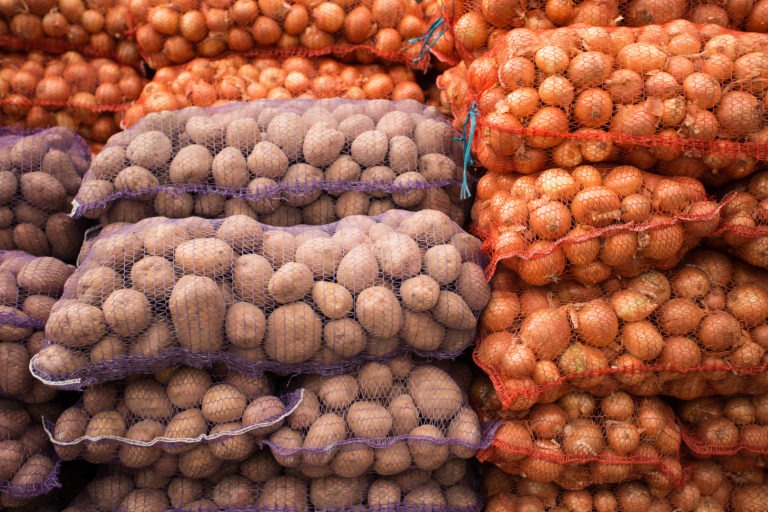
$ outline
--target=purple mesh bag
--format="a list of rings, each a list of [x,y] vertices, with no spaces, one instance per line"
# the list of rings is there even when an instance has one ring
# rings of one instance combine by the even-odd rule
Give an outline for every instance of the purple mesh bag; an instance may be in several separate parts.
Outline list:
[[[132,470],[117,466],[104,466],[76,500],[63,512],[131,512],[135,510],[151,510],[155,512],[356,512],[480,512],[482,505],[474,469],[468,460],[455,459],[434,471],[413,470],[386,477],[367,475],[355,478],[344,478],[329,476],[306,477],[280,467],[268,451],[262,451],[241,462],[194,468],[174,468],[172,464],[140,470]]]
[[[263,100],[205,108],[196,107],[150,114],[134,126],[111,137],[101,153],[94,158],[74,202],[73,216],[99,219],[103,225],[115,222],[135,222],[151,216],[220,218],[242,213],[269,225],[327,224],[350,215],[376,215],[392,208],[441,210],[462,225],[465,217],[466,201],[461,201],[461,149],[457,134],[438,110],[412,100],[336,100]]]
[[[74,267],[52,257],[38,257],[19,251],[0,251],[0,361],[4,370],[0,374],[0,396],[16,398],[27,403],[45,403],[52,399],[58,392],[34,379],[28,369],[30,358],[44,346],[44,326],[53,305],[63,292],[65,282],[74,271]]]
[[[150,218],[133,225],[114,227],[86,242],[78,267],[46,323],[46,346],[30,361],[30,370],[41,381],[57,388],[74,389],[181,364],[202,368],[219,362],[241,373],[257,376],[266,371],[287,374],[301,373],[340,374],[371,360],[385,361],[402,352],[440,359],[453,359],[475,340],[477,318],[491,294],[484,275],[480,241],[462,230],[444,214],[433,210],[414,212],[391,210],[375,218],[354,216],[324,227],[270,227],[243,215],[220,220]]]
[[[40,130],[16,130],[6,129],[0,132],[0,251],[17,249],[39,256],[53,256],[72,263],[76,258],[87,222],[74,220],[67,215],[71,208],[71,202],[80,187],[83,176],[90,163],[90,150],[86,142],[76,133],[61,127]]]
[[[63,460],[83,459],[94,464],[118,463],[130,468],[150,467],[165,454],[178,455],[181,463],[195,457],[195,448],[204,444],[212,460],[221,461],[244,460],[257,449],[260,439],[279,429],[290,414],[297,409],[302,399],[302,390],[284,394],[279,398],[274,395],[274,385],[270,377],[253,378],[234,372],[207,371],[188,367],[158,372],[155,376],[99,385],[86,389],[80,402],[64,411],[56,421],[45,421],[45,428],[57,454]]]
[[[42,408],[38,410],[19,401],[7,398],[0,398],[0,461],[0,506],[17,506],[27,499],[45,494],[60,486],[58,475],[60,462],[53,452],[40,422],[40,413],[56,414],[57,408]]]

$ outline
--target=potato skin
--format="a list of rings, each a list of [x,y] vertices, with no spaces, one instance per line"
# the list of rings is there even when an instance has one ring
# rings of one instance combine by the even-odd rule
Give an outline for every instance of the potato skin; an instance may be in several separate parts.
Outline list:
[[[195,352],[203,352],[220,350],[223,344],[226,306],[223,294],[220,288],[213,279],[207,277],[194,275],[185,275],[178,281],[174,287],[169,300],[169,308],[178,340],[181,346]]]
[[[297,302],[279,307],[267,318],[267,332],[264,342],[265,353],[272,359],[282,364],[297,364],[308,360],[320,349],[322,342],[322,324],[320,319],[310,306],[302,302]]]

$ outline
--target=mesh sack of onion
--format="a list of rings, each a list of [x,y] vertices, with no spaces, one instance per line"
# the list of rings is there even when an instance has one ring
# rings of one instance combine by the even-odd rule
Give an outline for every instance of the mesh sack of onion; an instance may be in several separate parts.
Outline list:
[[[515,29],[497,41],[491,50],[468,65],[464,78],[447,82],[457,128],[465,127],[475,160],[492,172],[534,173],[550,166],[569,167],[600,162],[623,163],[662,174],[695,177],[712,186],[749,176],[766,157],[765,83],[768,76],[768,34],[734,32],[714,25],[698,25],[680,19],[667,24],[633,28],[570,27],[548,30]]]

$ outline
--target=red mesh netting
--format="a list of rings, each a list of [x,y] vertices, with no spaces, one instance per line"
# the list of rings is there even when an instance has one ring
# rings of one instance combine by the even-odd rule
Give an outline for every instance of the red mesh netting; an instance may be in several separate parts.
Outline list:
[[[422,55],[428,25],[417,2],[413,0],[375,0],[371,2],[356,0],[341,2],[318,2],[312,5],[297,1],[270,1],[240,0],[236,2],[169,1],[153,0],[149,2],[134,1],[129,4],[137,44],[147,63],[154,69],[187,62],[197,57],[211,58],[230,52],[251,56],[300,55],[310,57],[336,55],[352,61],[367,63],[380,59],[425,69],[430,61],[428,52]]]
[[[580,24],[599,27],[627,26],[634,27],[671,22],[682,18],[696,23],[717,25],[733,29],[755,32],[768,32],[768,3],[763,0],[752,1],[724,0],[553,0],[445,0],[444,14],[452,30],[458,52],[469,61],[479,56],[510,31],[517,28],[540,29],[551,29],[561,26]]]
[[[725,512],[756,512],[765,510],[765,504],[768,499],[768,481],[763,469],[736,473],[714,462],[697,461],[686,464],[687,481],[683,484],[675,486],[666,485],[657,478],[623,482],[619,484],[593,486],[583,490],[570,486],[560,486],[550,483],[541,484],[530,479],[505,474],[494,466],[481,466],[482,492],[486,500],[486,512],[507,512],[513,510],[531,510],[553,512],[562,512],[580,510],[602,512],[622,512],[702,510]]]
[[[13,0],[0,7],[0,47],[14,51],[24,51],[35,50],[51,54],[60,54],[72,50],[80,52],[89,57],[102,57],[113,58],[122,63],[138,69],[141,59],[136,43],[132,39],[128,24],[128,2],[124,0],[109,0],[105,2],[68,2],[64,0],[48,0],[41,2],[27,2],[20,0]]]
[[[296,98],[312,99],[338,97],[358,100],[375,99],[411,99],[424,103],[425,96],[412,70],[404,65],[347,65],[331,58],[311,59],[304,57],[288,57],[282,60],[263,57],[249,59],[241,56],[229,56],[219,59],[196,59],[184,65],[160,69],[144,88],[139,99],[128,108],[123,125],[129,127],[142,119],[147,113],[178,109],[190,106],[209,107],[232,101],[248,101],[262,99],[282,100]]]
[[[680,459],[680,432],[672,409],[657,398],[634,399],[624,392],[613,393],[601,399],[585,392],[572,392],[563,396],[555,403],[534,405],[531,409],[508,418],[497,431],[492,446],[477,453],[480,460],[491,462],[510,474],[518,474],[540,483],[552,482],[572,488],[598,484],[616,483],[641,477],[647,472],[655,479],[667,479],[669,485],[682,481],[683,475]]]
[[[490,375],[504,409],[524,410],[536,403],[550,402],[572,389],[586,390],[603,396],[619,389],[641,396],[664,394],[687,400],[711,394],[764,393],[768,388],[766,365],[766,321],[768,317],[768,274],[717,252],[698,250],[691,253],[679,267],[667,272],[648,271],[632,279],[613,278],[598,286],[586,286],[565,280],[546,288],[521,285],[510,271],[500,272],[493,278],[491,298],[481,317],[481,336],[474,353],[474,360]]]
[[[720,220],[720,210],[728,206],[708,199],[704,186],[696,179],[684,177],[663,177],[629,166],[598,168],[584,165],[571,170],[556,168],[531,176],[486,173],[478,182],[476,199],[471,210],[472,230],[484,240],[484,249],[492,258],[486,273],[490,278],[500,265],[516,272],[525,283],[543,286],[569,277],[587,286],[605,281],[614,275],[634,277],[647,268],[669,269],[678,263],[687,251],[698,245],[701,238],[714,232]]]
[[[106,58],[87,59],[78,53],[71,51],[59,56],[49,56],[36,52],[21,54],[7,54],[0,56],[0,90],[5,91],[0,101],[0,124],[21,128],[39,128],[53,126],[62,126],[76,131],[90,142],[101,144],[118,131],[123,116],[130,103],[138,98],[146,81],[135,69]]]
[[[492,49],[468,65],[464,80],[443,80],[459,128],[477,116],[471,147],[478,163],[492,172],[517,172],[529,174],[550,166],[573,167],[583,163],[614,162],[633,165],[667,175],[684,175],[711,181],[723,181],[714,174],[737,180],[754,172],[757,162],[768,158],[765,106],[768,79],[768,35],[734,32],[714,26],[702,26],[681,20],[666,24],[633,29],[625,28],[574,27],[539,31],[516,29],[497,41]]]

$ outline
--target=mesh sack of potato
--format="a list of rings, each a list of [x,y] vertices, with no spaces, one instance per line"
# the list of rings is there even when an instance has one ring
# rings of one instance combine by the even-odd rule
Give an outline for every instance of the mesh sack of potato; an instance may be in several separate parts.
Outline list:
[[[471,211],[472,230],[484,240],[484,250],[491,255],[491,262],[486,271],[490,277],[499,265],[514,270],[526,283],[543,286],[569,277],[588,286],[600,283],[615,275],[632,278],[648,268],[668,269],[676,265],[689,250],[699,245],[701,239],[717,232],[722,210],[733,204],[730,196],[721,203],[709,198],[703,184],[694,178],[657,176],[632,166],[614,166],[603,168],[583,165],[573,169],[553,168],[531,176],[487,173],[478,181],[477,196]]]
[[[311,477],[318,473],[353,478],[367,473],[389,476],[411,469],[433,471],[455,458],[472,459],[480,448],[489,446],[498,423],[481,422],[467,401],[468,382],[464,389],[450,372],[461,372],[450,364],[445,371],[435,366],[413,362],[409,356],[398,356],[387,363],[369,362],[356,373],[337,376],[305,376],[294,385],[303,389],[303,399],[297,410],[289,416],[284,426],[270,435],[264,442],[280,465]]]
[[[456,459],[433,471],[413,470],[386,477],[369,475],[351,478],[322,475],[307,477],[280,466],[268,451],[261,451],[242,461],[218,465],[175,466],[171,464],[138,470],[115,466],[103,466],[81,494],[64,512],[312,512],[357,510],[361,511],[416,512],[440,511],[451,512],[480,512],[483,503],[476,489],[475,476],[467,461]]]
[[[680,484],[686,476],[681,461],[681,434],[673,409],[658,397],[636,398],[620,390],[601,398],[584,391],[574,391],[564,395],[555,402],[535,405],[527,411],[505,413],[492,410],[493,404],[477,403],[478,395],[472,394],[473,404],[483,419],[505,419],[496,432],[491,446],[478,452],[478,460],[493,463],[507,473],[521,475],[540,483],[554,483],[570,489],[582,489],[590,485],[612,484],[634,479],[646,479],[668,489]]]
[[[90,160],[90,150],[84,140],[68,129],[59,127],[41,130],[19,130],[8,128],[0,132],[0,227],[0,250],[19,250],[38,256],[53,256],[68,262],[74,262],[82,243],[85,224],[69,217],[72,199],[77,192]]]
[[[756,512],[763,509],[768,498],[768,480],[763,469],[735,472],[715,462],[686,460],[687,482],[672,488],[654,479],[634,480],[613,484],[591,486],[584,489],[580,489],[549,483],[542,484],[532,479],[506,474],[495,466],[485,465],[481,467],[481,488],[487,512],[502,512],[525,509],[556,512],[575,510],[603,512],[617,511],[628,512],[686,510],[707,510],[727,512]]]
[[[11,398],[0,398],[0,507],[19,506],[35,496],[41,496],[60,486],[58,478],[60,462],[51,449],[51,444],[42,425],[42,418],[47,417],[55,417],[60,411],[57,405],[51,403],[40,406],[29,406]]]
[[[468,65],[463,83],[453,83],[452,105],[457,129],[467,124],[474,128],[467,135],[476,161],[491,172],[533,173],[553,166],[570,167],[599,162],[629,164],[661,174],[696,177],[708,185],[719,185],[750,175],[767,159],[766,146],[765,82],[768,75],[768,34],[734,32],[715,25],[699,25],[681,19],[667,24],[636,28],[619,27],[603,28],[581,26],[538,31],[514,29],[495,43],[493,49]]]
[[[204,108],[191,107],[177,111],[151,113],[134,126],[113,136],[100,154],[94,158],[74,202],[74,216],[101,220],[102,225],[114,222],[135,222],[151,216],[182,218],[194,215],[213,219],[242,213],[270,225],[327,224],[350,215],[375,215],[392,208],[441,210],[462,225],[467,201],[460,200],[462,179],[461,148],[449,123],[437,110],[412,100],[350,100],[337,98],[320,100],[261,100]]]
[[[203,452],[213,461],[243,460],[256,450],[261,439],[282,427],[287,417],[296,410],[302,400],[301,390],[277,398],[272,379],[266,376],[255,378],[232,371],[210,371],[184,366],[158,372],[153,376],[137,377],[121,382],[111,382],[87,388],[79,402],[62,413],[56,421],[48,421],[45,426],[57,455],[63,460],[83,459],[94,464],[119,463],[128,468],[150,467],[165,454],[178,455],[180,465],[192,464]]]
[[[521,285],[512,271],[497,272],[493,280],[491,298],[480,319],[480,332],[473,359],[490,376],[503,409],[524,410],[536,403],[552,402],[570,390],[584,390],[603,396],[620,389],[637,396],[667,395],[686,400],[711,395],[756,394],[768,392],[768,359],[766,337],[768,322],[768,273],[716,251],[698,249],[691,252],[680,265],[669,271],[648,271],[630,279],[612,278],[598,286],[586,286],[567,280],[545,288]]]
[[[66,264],[52,257],[37,257],[18,251],[0,251],[0,367],[4,369],[0,375],[0,396],[12,397],[27,403],[44,403],[56,396],[56,390],[45,385],[33,378],[29,370],[29,360],[43,347],[45,339],[44,327],[53,305],[62,294],[65,282],[75,270],[74,266]]]
[[[304,3],[300,1],[244,0],[237,2],[221,2],[213,6],[204,1],[152,0],[148,2],[129,2],[132,25],[140,52],[149,66],[155,69],[188,62],[197,57],[211,58],[230,53],[252,56],[286,56],[297,55],[311,58],[332,55],[354,62],[371,63],[377,60],[400,63],[426,71],[430,59],[426,51],[428,26],[424,19],[417,0],[384,0]]]
[[[401,64],[390,65],[378,64],[357,65],[344,63],[331,58],[310,59],[306,57],[293,56],[280,59],[263,57],[247,58],[240,55],[230,55],[222,58],[210,59],[199,58],[183,65],[160,69],[143,90],[140,98],[128,108],[123,123],[125,127],[133,126],[149,113],[195,106],[206,107],[233,101],[249,101],[262,99],[285,100],[295,98],[315,99],[336,97],[360,100],[372,99],[413,100],[424,103],[426,95],[418,84],[414,71]]]
[[[323,227],[299,226],[288,228],[267,226],[241,214],[221,220],[149,218],[136,224],[116,227],[86,243],[77,270],[66,285],[62,299],[54,306],[45,328],[46,345],[29,364],[36,377],[51,386],[73,389],[179,364],[203,365],[218,362],[252,376],[270,370],[281,374],[306,373],[338,374],[367,360],[381,360],[404,351],[440,359],[453,359],[474,341],[477,319],[491,293],[483,272],[479,240],[464,232],[442,212],[391,210],[377,217],[353,216]]]
[[[711,24],[713,29],[724,27],[752,32],[768,32],[768,3],[764,0],[724,0],[715,2],[706,0],[548,0],[541,2],[530,0],[448,0],[443,3],[443,11],[455,42],[456,50],[468,63],[479,57],[510,31],[524,27],[531,30],[552,29],[577,24],[593,27],[612,27],[620,25],[627,27],[637,27],[667,23],[682,19],[701,24]]]
[[[48,0],[41,2],[25,2],[13,0],[0,8],[0,46],[6,50],[27,52],[33,50],[49,54],[61,54],[73,50],[92,58],[101,57],[112,58],[119,62],[136,68],[140,68],[141,56],[135,41],[129,36],[128,13],[128,2],[122,0],[106,2],[68,2],[64,0]]]
[[[21,128],[40,128],[58,126],[75,130],[98,150],[109,137],[118,131],[125,110],[131,102],[137,99],[146,80],[136,69],[107,58],[87,58],[74,50],[61,55],[51,55],[38,52],[0,55],[0,87],[3,93],[0,103],[0,124]]]

